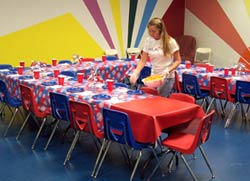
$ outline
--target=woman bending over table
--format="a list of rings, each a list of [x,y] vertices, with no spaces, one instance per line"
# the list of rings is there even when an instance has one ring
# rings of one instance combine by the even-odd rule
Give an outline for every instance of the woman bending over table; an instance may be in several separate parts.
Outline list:
[[[151,74],[160,74],[164,79],[163,84],[157,88],[161,96],[167,97],[170,93],[174,83],[174,70],[181,64],[181,59],[179,51],[179,47],[175,39],[168,35],[166,28],[162,19],[158,18],[154,18],[149,21],[147,26],[149,35],[145,41],[141,58],[136,68],[130,78],[131,84],[135,84],[143,67],[145,66],[148,56],[150,56],[152,67]]]

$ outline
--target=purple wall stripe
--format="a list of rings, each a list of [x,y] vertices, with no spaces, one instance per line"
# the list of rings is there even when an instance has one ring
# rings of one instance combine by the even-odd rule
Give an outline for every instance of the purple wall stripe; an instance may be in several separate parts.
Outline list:
[[[83,1],[91,14],[97,25],[110,47],[110,48],[114,49],[115,48],[109,32],[107,26],[105,22],[99,6],[97,2],[97,0],[83,0]]]

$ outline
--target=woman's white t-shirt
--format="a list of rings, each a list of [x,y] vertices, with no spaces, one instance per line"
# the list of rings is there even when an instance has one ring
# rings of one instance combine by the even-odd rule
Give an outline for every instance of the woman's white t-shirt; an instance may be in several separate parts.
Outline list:
[[[160,40],[155,40],[155,39],[151,37],[147,37],[145,41],[143,51],[147,53],[150,57],[151,62],[152,66],[152,74],[161,74],[172,64],[174,60],[173,57],[173,53],[179,50],[179,47],[177,43],[174,39],[170,37],[169,44],[170,53],[165,56],[164,55],[162,47],[162,41]],[[167,77],[169,78],[173,78],[174,76],[173,72]]]

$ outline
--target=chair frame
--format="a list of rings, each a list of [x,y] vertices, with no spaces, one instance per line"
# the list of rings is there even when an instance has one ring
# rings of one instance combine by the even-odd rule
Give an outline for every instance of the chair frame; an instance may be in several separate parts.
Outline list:
[[[158,157],[154,149],[151,144],[147,144],[139,143],[135,141],[133,136],[128,115],[126,113],[108,108],[103,108],[104,130],[104,134],[105,136],[100,150],[95,163],[91,176],[95,178],[97,178],[99,172],[104,160],[111,145],[114,142],[120,143],[120,145],[125,145],[133,149],[134,150],[138,150],[138,152],[136,158],[136,162],[130,177],[130,180],[132,180],[136,171],[142,156],[142,150],[145,148],[149,148],[152,150],[153,154],[157,160],[158,161],[159,161]]]
[[[5,109],[6,105],[10,111],[12,115],[9,123],[7,127],[4,132],[4,137],[6,137],[9,129],[12,125],[14,121],[17,114],[18,113],[20,114],[23,119],[25,119],[24,113],[22,112],[20,108],[22,105],[22,104],[21,100],[19,100],[11,96],[9,91],[8,90],[7,86],[4,81],[0,79],[0,91],[1,101],[3,104],[0,110],[1,110],[0,113],[1,115]],[[14,107],[14,111],[13,109]]]
[[[36,143],[39,137],[47,119],[47,117],[50,113],[50,111],[48,110],[41,111],[39,108],[39,107],[35,100],[35,96],[32,89],[29,87],[23,84],[20,84],[21,95],[22,99],[22,105],[25,110],[28,111],[28,114],[19,131],[16,137],[16,140],[18,140],[23,130],[27,123],[27,122],[31,115],[32,117],[35,121],[36,123],[40,122],[36,119],[39,118],[43,119],[42,120],[42,122],[36,135],[31,148],[32,148],[33,151],[35,148]]]
[[[243,119],[243,122],[247,123],[247,115],[249,111],[250,107],[250,98],[249,100],[250,92],[250,82],[241,80],[237,80],[236,82],[235,97],[235,102],[229,114],[225,124],[224,127],[227,128],[231,123],[232,117],[233,117],[235,113],[237,108],[240,110],[242,119]],[[244,105],[247,105],[247,108],[244,108]]]
[[[172,150],[174,151],[174,155],[172,158],[176,157],[177,153],[179,153],[181,158],[193,179],[198,180],[188,163],[184,156],[184,154],[193,154],[198,147],[206,164],[212,176],[212,178],[215,178],[215,175],[212,169],[211,165],[205,152],[202,146],[209,138],[211,130],[212,121],[213,121],[214,110],[213,110],[208,114],[204,116],[204,117],[197,121],[198,126],[194,136],[190,137],[189,135],[194,135],[191,133],[180,133],[178,129],[177,132],[172,132],[169,137],[162,141],[162,145],[163,145],[169,148],[169,150],[165,153],[167,153]],[[173,142],[179,142],[176,140],[181,140],[181,138],[186,139],[190,139],[188,144],[188,148],[182,147],[184,146],[179,147],[179,145],[174,146]],[[154,174],[163,161],[165,159],[160,159],[160,160],[155,167],[148,179],[149,181]],[[171,159],[170,162],[173,162],[173,159]]]

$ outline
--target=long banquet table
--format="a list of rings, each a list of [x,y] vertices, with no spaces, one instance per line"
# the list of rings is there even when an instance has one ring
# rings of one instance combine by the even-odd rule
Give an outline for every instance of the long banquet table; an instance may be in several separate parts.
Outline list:
[[[224,72],[224,68],[214,68],[214,71],[212,72],[208,72],[205,67],[195,66],[195,65],[190,68],[186,68],[184,64],[182,64],[177,68],[177,72],[181,80],[182,74],[183,73],[185,73],[195,75],[198,79],[198,81],[202,89],[209,90],[210,88],[210,77],[212,76],[216,76],[226,78],[228,81],[229,86],[229,90],[231,94],[234,94],[235,90],[236,82],[238,80],[250,81],[250,73],[244,72],[236,72],[235,76],[231,74],[231,72],[230,70],[228,75],[225,75]]]
[[[194,118],[199,118],[205,114],[200,106],[170,99],[143,93],[123,87],[115,87],[111,92],[107,90],[105,82],[97,82],[84,80],[83,83],[78,83],[76,80],[69,77],[65,77],[65,81],[63,86],[57,84],[57,78],[49,76],[43,75],[38,79],[34,79],[33,76],[13,74],[7,75],[0,71],[0,79],[4,80],[7,84],[8,88],[12,95],[13,95],[20,99],[19,83],[27,85],[33,89],[35,94],[36,100],[39,105],[39,109],[43,110],[44,109],[50,108],[49,92],[56,92],[68,95],[70,100],[85,101],[90,103],[94,111],[96,123],[99,129],[103,129],[102,110],[103,107],[110,107],[115,109],[119,109],[123,108],[125,112],[129,113],[131,120],[132,129],[136,140],[143,142],[155,142],[163,129],[185,122],[189,121]],[[79,88],[83,89],[78,91]]]

